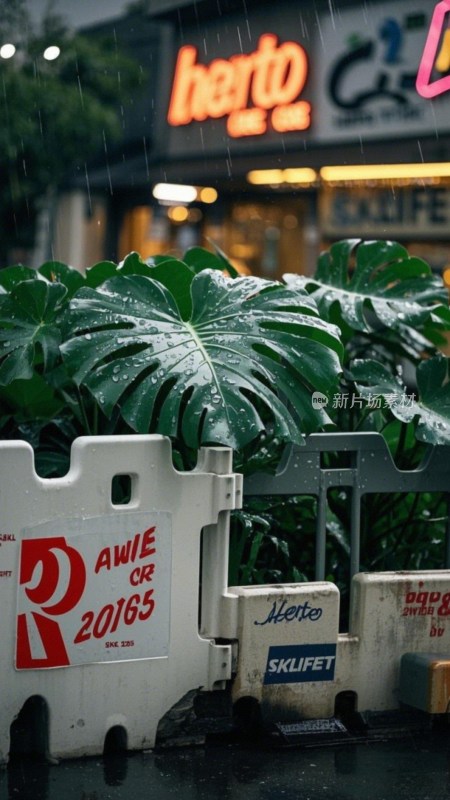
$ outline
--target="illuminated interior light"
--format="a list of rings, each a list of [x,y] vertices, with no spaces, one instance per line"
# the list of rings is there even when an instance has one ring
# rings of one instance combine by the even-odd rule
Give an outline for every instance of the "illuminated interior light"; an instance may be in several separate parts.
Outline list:
[[[218,194],[216,190],[212,187],[205,187],[199,190],[198,199],[202,202],[208,204],[214,203],[218,199]]]
[[[231,247],[231,255],[239,259],[252,259],[255,255],[255,246],[250,244],[236,243]]]
[[[4,59],[8,59],[13,57],[16,52],[16,47],[11,43],[6,43],[0,47],[0,57]]]
[[[318,176],[315,170],[310,168],[286,168],[288,169],[256,170],[250,171],[247,175],[247,179],[251,184],[258,185],[276,185],[284,183],[307,184],[313,183],[317,180]]]
[[[164,183],[157,183],[153,189],[153,195],[156,199],[176,203],[186,203],[193,202],[197,197],[197,191],[196,187],[188,185]]]
[[[368,181],[425,179],[450,177],[450,161],[441,163],[378,164],[366,165],[330,166],[324,166],[320,171],[320,177],[325,182]]]
[[[279,169],[273,169],[271,170],[252,170],[247,175],[248,182],[255,185],[278,184],[283,182],[283,170]]]
[[[48,61],[52,61],[57,59],[59,57],[60,53],[61,52],[59,47],[57,46],[49,46],[44,50],[43,55],[44,59]]]
[[[169,209],[168,214],[169,218],[174,222],[180,223],[184,222],[188,219],[189,213],[188,209],[184,206],[176,206]]]
[[[307,184],[314,183],[317,179],[317,174],[315,170],[311,168],[288,168],[283,170],[283,181],[288,183]]]

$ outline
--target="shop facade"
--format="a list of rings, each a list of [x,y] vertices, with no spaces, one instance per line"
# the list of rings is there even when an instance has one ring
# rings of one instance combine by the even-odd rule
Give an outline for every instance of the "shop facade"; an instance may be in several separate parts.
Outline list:
[[[338,239],[357,236],[396,239],[426,257],[437,271],[450,261],[450,140],[450,92],[445,81],[450,72],[450,44],[446,13],[436,22],[434,3],[425,10],[417,0],[366,3],[339,2],[295,5],[288,2],[254,3],[188,3],[152,0],[147,18],[159,36],[147,98],[141,94],[140,109],[147,108],[151,144],[146,151],[108,165],[108,179],[112,188],[108,212],[115,234],[115,258],[137,249],[144,257],[167,251],[180,253],[190,245],[212,242],[220,246],[240,269],[274,279],[286,271],[312,272],[319,249]],[[91,178],[92,191],[100,191],[106,177],[100,168]],[[192,188],[190,196],[170,194],[170,185]],[[436,164],[435,175],[423,169]]]

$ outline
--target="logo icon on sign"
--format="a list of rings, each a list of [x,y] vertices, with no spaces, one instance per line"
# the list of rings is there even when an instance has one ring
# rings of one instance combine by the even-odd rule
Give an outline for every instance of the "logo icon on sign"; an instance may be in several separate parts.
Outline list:
[[[446,22],[446,15],[450,13],[450,0],[441,0],[435,7],[432,18],[422,57],[417,74],[416,85],[417,92],[426,99],[430,99],[450,90],[450,74],[432,81],[433,68],[439,72],[448,72],[450,68],[450,29],[444,30]]]
[[[65,614],[77,605],[83,593],[86,582],[86,568],[81,554],[74,548],[68,545],[64,536],[22,540],[20,572],[20,585],[25,596],[32,605],[32,611],[18,614],[17,625],[16,665],[18,669],[26,669],[36,667],[51,667],[68,665],[69,661],[60,625],[54,618]],[[40,657],[33,654],[33,644],[39,642]]]
[[[336,644],[332,643],[328,644],[272,646],[269,649],[266,670],[264,677],[264,684],[298,683],[332,681],[334,680],[336,653]]]
[[[312,394],[312,407],[315,409],[319,409],[327,406],[328,402],[327,396],[320,392],[317,391]]]

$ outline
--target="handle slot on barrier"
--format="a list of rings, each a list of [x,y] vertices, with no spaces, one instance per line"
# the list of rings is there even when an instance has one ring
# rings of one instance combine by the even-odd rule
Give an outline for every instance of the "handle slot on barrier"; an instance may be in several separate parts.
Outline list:
[[[113,506],[128,505],[136,499],[138,478],[137,474],[131,474],[121,473],[113,476],[111,483],[111,502]]]

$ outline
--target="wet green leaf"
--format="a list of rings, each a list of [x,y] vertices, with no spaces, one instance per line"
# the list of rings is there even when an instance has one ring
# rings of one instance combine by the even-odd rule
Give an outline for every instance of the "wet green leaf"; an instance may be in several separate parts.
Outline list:
[[[71,336],[62,348],[65,363],[76,381],[89,389],[107,416],[119,405],[125,421],[137,432],[154,431],[181,438],[189,448],[213,442],[240,448],[268,429],[282,440],[301,441],[303,432],[314,422],[316,428],[328,419],[322,410],[312,411],[311,394],[315,389],[326,394],[333,390],[340,367],[341,347],[337,329],[320,319],[310,299],[293,292],[279,284],[256,278],[229,279],[217,271],[205,270],[194,276],[191,285],[192,314],[188,322],[183,319],[174,297],[163,284],[143,275],[117,276],[97,289],[82,288],[71,302]]]
[[[0,288],[2,288],[8,292],[17,284],[25,280],[30,280],[41,277],[36,270],[20,265],[8,267],[0,270]],[[41,280],[46,280],[43,276]]]
[[[421,363],[417,370],[418,399],[406,391],[400,380],[396,380],[385,366],[375,361],[356,361],[352,367],[352,374],[358,389],[363,397],[382,395],[395,417],[405,423],[414,421],[416,425],[416,437],[423,442],[436,445],[450,444],[450,402],[449,359],[443,356],[437,356]]]
[[[34,373],[29,380],[16,380],[6,386],[0,388],[0,402],[7,404],[21,420],[26,419],[34,420],[39,419],[50,419],[62,409],[63,403],[62,399],[56,395],[52,387],[48,385],[42,376]]]
[[[65,286],[68,291],[68,297],[70,297],[82,286],[86,283],[84,276],[76,269],[58,261],[50,261],[43,264],[39,269],[39,273],[45,277],[48,281],[53,283],[57,282]]]
[[[394,332],[396,337],[401,339],[415,357],[431,342],[443,341],[442,332],[450,330],[450,315],[448,311],[448,294],[441,278],[432,274],[430,267],[422,259],[411,256],[401,244],[389,241],[365,241],[356,239],[337,242],[320,256],[315,277],[287,274],[283,276],[287,284],[293,288],[306,289],[314,298],[323,317],[331,320],[340,326],[347,339],[352,331],[360,331],[382,337],[386,333],[388,343]]]
[[[86,270],[86,285],[95,288],[117,274],[117,270],[118,268],[116,264],[110,261],[104,261],[96,264]]]
[[[59,347],[61,339],[60,327],[56,319],[67,294],[67,289],[61,284],[48,282],[35,278],[31,280],[23,281],[14,286],[9,294],[0,295],[0,385],[7,385],[16,379],[29,379],[33,376],[34,366],[39,358],[43,361],[44,369],[51,368],[59,356]]]

